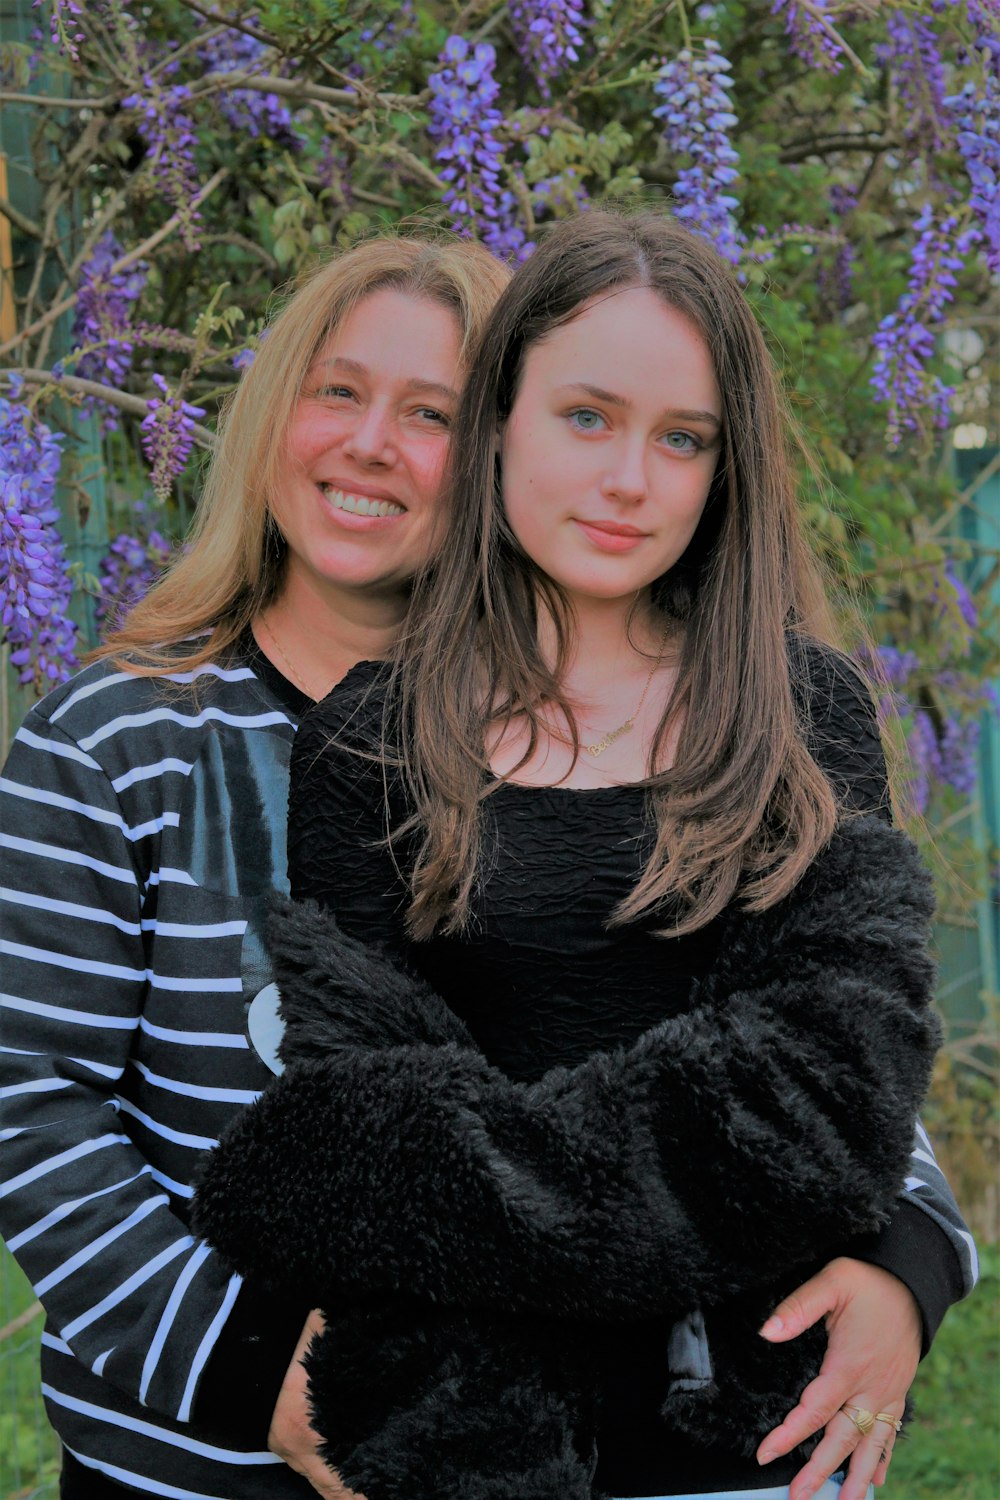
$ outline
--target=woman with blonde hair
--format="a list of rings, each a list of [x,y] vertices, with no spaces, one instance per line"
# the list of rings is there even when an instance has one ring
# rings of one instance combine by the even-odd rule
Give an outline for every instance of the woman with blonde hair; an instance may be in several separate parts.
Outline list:
[[[730,267],[674,219],[590,211],[555,228],[502,294],[476,354],[455,426],[446,528],[391,662],[361,663],[305,721],[292,753],[288,904],[272,935],[284,1016],[283,1073],[206,1161],[195,1222],[231,1263],[275,1291],[302,1288],[330,1317],[308,1360],[315,1424],[342,1479],[372,1500],[591,1500],[600,1497],[857,1500],[886,1472],[921,1340],[968,1245],[959,1221],[927,1214],[931,1157],[912,1138],[938,1035],[927,946],[931,883],[909,842],[889,824],[885,769],[872,704],[850,662],[836,649],[797,514],[778,383],[759,327]],[[848,1379],[819,1334],[782,1341],[819,1317],[817,1289],[792,1291],[817,1265],[869,1259],[869,1313],[901,1294],[909,1309]]]
[[[509,273],[480,246],[444,236],[371,240],[320,267],[286,302],[230,402],[189,548],[85,670],[31,710],[13,745],[2,788],[3,896],[3,1233],[47,1308],[41,1367],[48,1413],[64,1444],[63,1496],[84,1498],[138,1491],[168,1496],[275,1497],[341,1492],[315,1454],[294,1353],[309,1309],[297,1299],[267,1299],[239,1281],[188,1228],[196,1165],[230,1118],[254,1099],[269,1075],[247,1035],[247,1009],[272,980],[261,928],[271,891],[284,888],[288,757],[298,718],[360,659],[386,652],[408,603],[411,577],[433,546],[438,491],[468,353]]]

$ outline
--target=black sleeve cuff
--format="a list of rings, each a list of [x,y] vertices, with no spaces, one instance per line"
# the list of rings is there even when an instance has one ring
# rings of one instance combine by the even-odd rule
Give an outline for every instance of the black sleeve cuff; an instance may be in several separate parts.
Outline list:
[[[901,1199],[888,1226],[878,1234],[851,1241],[842,1253],[885,1269],[894,1275],[908,1287],[918,1304],[923,1326],[921,1358],[926,1355],[948,1308],[965,1294],[962,1270],[953,1246],[947,1235],[925,1211]]]
[[[265,1451],[274,1407],[310,1308],[289,1299],[274,1298],[245,1282],[240,1291],[203,1372],[192,1413],[192,1423],[239,1447],[254,1451]]]

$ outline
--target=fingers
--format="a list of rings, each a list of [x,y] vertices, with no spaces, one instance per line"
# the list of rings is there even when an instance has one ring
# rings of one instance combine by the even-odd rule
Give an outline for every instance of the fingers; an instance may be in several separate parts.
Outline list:
[[[838,1411],[844,1399],[842,1382],[821,1370],[820,1374],[805,1388],[797,1406],[786,1416],[782,1423],[765,1437],[757,1451],[758,1461],[763,1464],[787,1453],[827,1425]]]
[[[876,1422],[869,1433],[861,1434],[855,1424],[843,1411],[838,1411],[828,1424],[823,1438],[814,1453],[789,1487],[789,1500],[808,1500],[833,1473],[846,1469],[846,1477],[840,1492],[839,1500],[863,1500],[870,1483],[882,1485],[891,1457],[896,1434],[892,1425],[883,1421]],[[870,1411],[859,1398],[853,1405]]]
[[[838,1294],[832,1278],[825,1269],[790,1294],[777,1306],[760,1330],[760,1335],[772,1342],[781,1342],[796,1337],[809,1327],[832,1312],[838,1303]]]

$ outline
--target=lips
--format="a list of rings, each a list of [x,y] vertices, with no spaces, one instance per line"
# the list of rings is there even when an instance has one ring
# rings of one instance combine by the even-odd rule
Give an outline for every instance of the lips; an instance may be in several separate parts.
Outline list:
[[[649,535],[635,527],[614,522],[598,521],[589,521],[577,519],[575,523],[595,548],[604,553],[626,553],[638,547]]]
[[[626,536],[640,538],[648,534],[636,527],[608,521],[596,521],[580,520],[579,524],[589,529],[599,531],[614,536]]]

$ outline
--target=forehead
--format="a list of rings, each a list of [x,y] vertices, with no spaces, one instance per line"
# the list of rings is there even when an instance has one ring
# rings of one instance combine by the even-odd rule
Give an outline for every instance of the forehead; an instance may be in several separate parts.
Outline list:
[[[419,377],[452,383],[459,364],[462,333],[457,313],[436,300],[383,287],[362,298],[337,325],[317,351],[311,368],[333,367],[339,362],[349,362],[390,379]]]
[[[523,363],[523,381],[580,382],[605,388],[610,386],[633,399],[673,401],[675,397],[686,392],[683,404],[691,405],[691,387],[695,387],[702,403],[720,405],[713,359],[707,342],[692,319],[648,288],[631,288],[597,296],[526,351]]]

